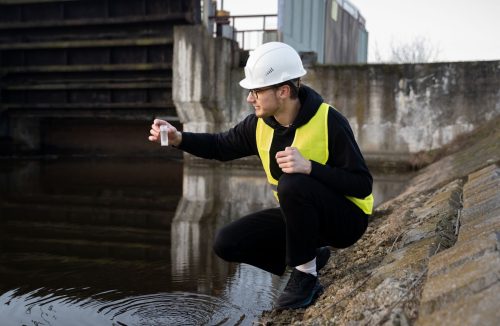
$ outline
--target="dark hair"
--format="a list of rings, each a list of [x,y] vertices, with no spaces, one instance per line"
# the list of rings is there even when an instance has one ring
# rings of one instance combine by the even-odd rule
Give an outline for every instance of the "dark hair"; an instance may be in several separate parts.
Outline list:
[[[300,78],[296,78],[296,79],[289,80],[278,84],[275,86],[279,87],[281,86],[288,85],[290,88],[290,97],[291,99],[295,99],[299,97],[298,96],[300,85]]]

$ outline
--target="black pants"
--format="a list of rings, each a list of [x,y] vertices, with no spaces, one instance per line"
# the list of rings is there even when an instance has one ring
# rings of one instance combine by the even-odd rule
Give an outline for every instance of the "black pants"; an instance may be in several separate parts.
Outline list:
[[[302,174],[283,174],[279,180],[278,191],[280,202],[280,208],[273,208],[254,213],[241,218],[225,226],[218,231],[214,244],[214,251],[218,256],[227,261],[245,263],[255,266],[277,275],[282,275],[286,269],[286,265],[295,266],[308,262],[314,258],[316,248],[327,245],[337,248],[345,248],[355,243],[363,234],[367,228],[368,218],[361,210],[344,196],[335,193],[326,188],[323,184],[309,176]]]

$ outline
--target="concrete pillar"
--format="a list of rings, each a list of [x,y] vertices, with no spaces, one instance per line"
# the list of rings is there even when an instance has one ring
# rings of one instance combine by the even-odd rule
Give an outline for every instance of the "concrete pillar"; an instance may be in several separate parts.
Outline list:
[[[239,64],[239,51],[236,42],[222,38],[215,38],[207,32],[203,26],[176,26],[174,30],[173,86],[173,100],[176,106],[177,113],[183,126],[184,131],[197,132],[214,132],[224,130],[231,119],[232,84],[236,82],[232,77],[231,69]]]

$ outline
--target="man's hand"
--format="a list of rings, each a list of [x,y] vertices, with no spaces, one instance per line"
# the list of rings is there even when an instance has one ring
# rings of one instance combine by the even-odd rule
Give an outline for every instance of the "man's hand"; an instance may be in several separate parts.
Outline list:
[[[284,173],[297,173],[310,174],[312,165],[310,161],[303,157],[297,148],[293,147],[286,147],[284,151],[280,151],[276,153],[276,160],[279,166]]]
[[[166,121],[158,119],[155,119],[151,127],[150,134],[151,134],[148,138],[150,141],[155,142],[160,142],[160,126],[163,125],[167,125],[168,129],[168,132],[169,144],[176,146],[177,146],[181,143],[182,139],[182,135],[176,128]]]

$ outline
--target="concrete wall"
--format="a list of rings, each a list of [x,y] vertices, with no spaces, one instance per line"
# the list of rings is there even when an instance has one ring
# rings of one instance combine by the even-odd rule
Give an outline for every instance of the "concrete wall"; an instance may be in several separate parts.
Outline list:
[[[491,62],[468,62],[394,65],[332,66],[317,66],[309,70],[304,81],[323,95],[326,101],[333,105],[348,118],[360,145],[366,154],[403,154],[436,149],[448,143],[462,133],[469,131],[500,114],[500,61]]]
[[[317,90],[327,102],[334,106],[348,118],[365,156],[383,160],[404,160],[412,153],[440,148],[461,134],[469,131],[500,114],[500,61],[485,62],[471,62],[389,65],[316,66],[308,67],[304,82]],[[175,28],[173,96],[177,111],[185,130],[207,132],[224,130],[254,111],[246,102],[247,91],[241,88],[238,83],[244,76],[240,61],[244,61],[234,44],[225,39],[214,39],[199,27],[186,26]]]

